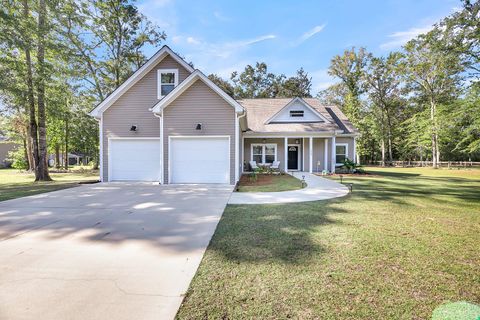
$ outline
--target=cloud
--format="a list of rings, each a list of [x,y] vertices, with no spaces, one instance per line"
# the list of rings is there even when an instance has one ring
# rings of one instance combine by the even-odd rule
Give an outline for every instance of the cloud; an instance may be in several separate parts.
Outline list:
[[[220,12],[218,11],[214,11],[213,14],[214,16],[217,20],[227,22],[231,20],[230,18],[224,15]]]
[[[432,29],[432,25],[421,27],[414,27],[409,29],[405,31],[400,31],[392,33],[388,36],[391,40],[384,43],[380,45],[380,49],[386,50],[400,47],[405,44],[410,40],[418,36],[418,35],[428,33]]]
[[[312,77],[312,94],[315,94],[322,90],[326,89],[330,86],[336,83],[335,78],[334,78],[328,74],[328,69],[320,69],[308,74]]]
[[[186,42],[189,44],[195,45],[199,45],[201,42],[195,38],[190,36],[191,37],[187,37],[186,40]]]
[[[323,30],[325,28],[326,24],[322,24],[324,25],[319,25],[309,30],[303,34],[294,42],[293,41],[293,46],[297,46],[304,42]]]

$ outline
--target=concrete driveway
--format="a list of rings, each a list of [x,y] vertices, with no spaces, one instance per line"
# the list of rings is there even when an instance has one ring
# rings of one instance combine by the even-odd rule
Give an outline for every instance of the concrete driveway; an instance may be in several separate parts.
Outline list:
[[[232,186],[165,186],[146,184],[110,183],[89,185],[35,196],[0,202],[0,319],[169,319],[173,318],[196,271],[232,191]]]

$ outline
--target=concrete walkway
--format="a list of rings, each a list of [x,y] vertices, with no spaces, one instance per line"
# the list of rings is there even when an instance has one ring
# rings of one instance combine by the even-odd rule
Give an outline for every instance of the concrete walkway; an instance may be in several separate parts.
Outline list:
[[[278,192],[233,192],[228,203],[231,204],[261,204],[284,203],[306,202],[330,199],[345,196],[348,192],[348,188],[345,186],[334,181],[306,172],[293,172],[292,175],[301,180],[303,175],[307,184],[306,188],[298,190]]]

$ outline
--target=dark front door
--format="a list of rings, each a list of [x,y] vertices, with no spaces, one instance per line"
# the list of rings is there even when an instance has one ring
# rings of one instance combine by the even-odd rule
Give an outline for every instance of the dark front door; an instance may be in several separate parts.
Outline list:
[[[299,149],[298,151],[298,146],[289,146],[288,149],[288,169],[291,170],[298,170],[298,155]]]

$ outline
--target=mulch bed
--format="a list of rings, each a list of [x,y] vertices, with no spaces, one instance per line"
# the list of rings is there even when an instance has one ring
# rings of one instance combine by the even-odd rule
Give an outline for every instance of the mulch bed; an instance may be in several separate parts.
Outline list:
[[[255,181],[251,181],[249,175],[243,175],[240,179],[240,185],[245,186],[253,186],[268,185],[272,184],[273,178],[274,180],[273,175],[257,174],[257,180]]]

